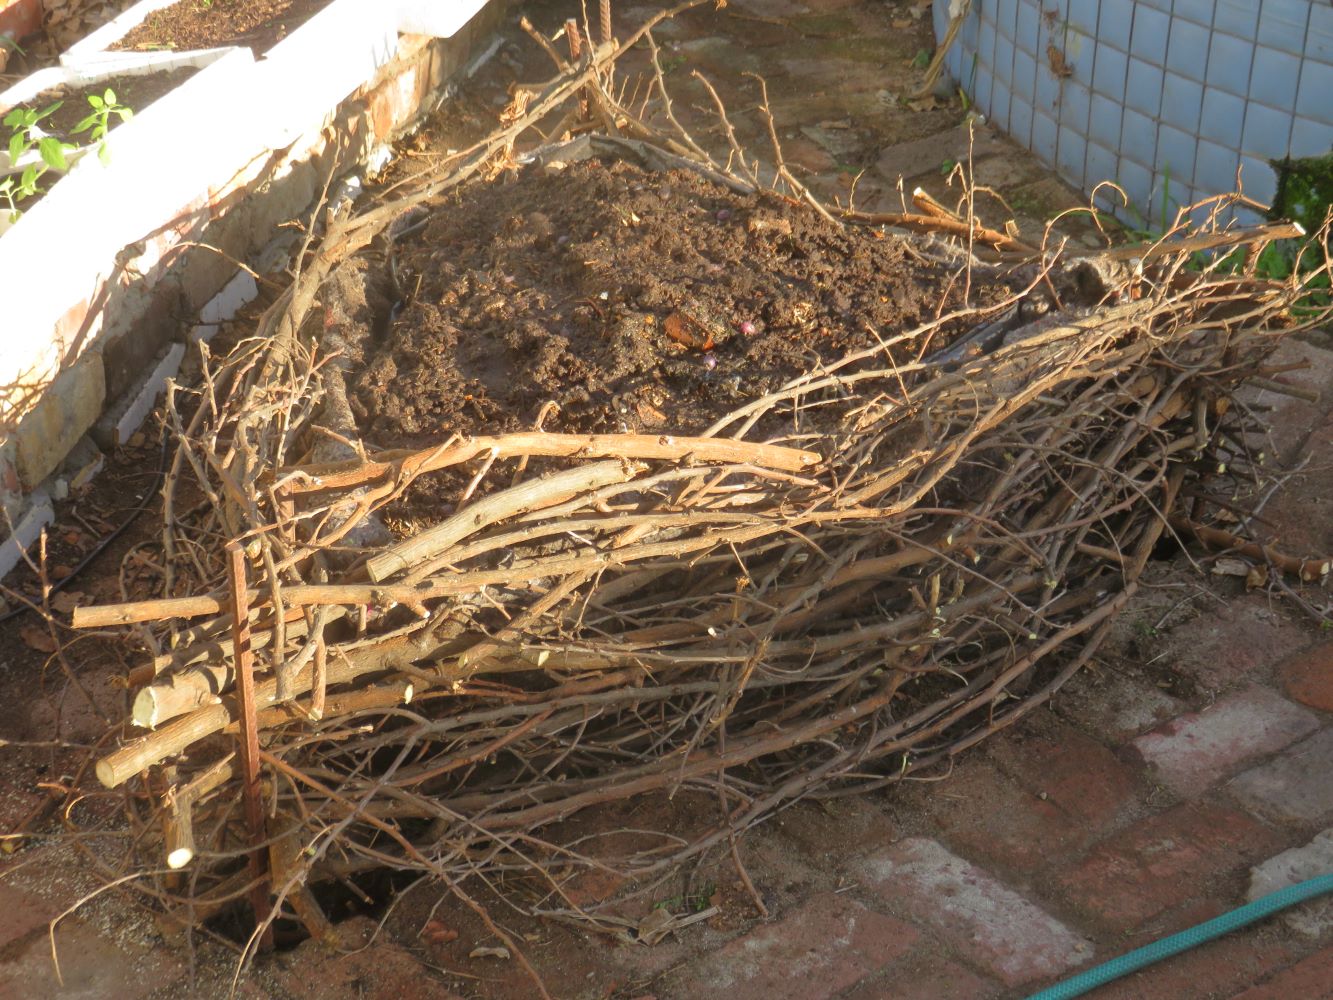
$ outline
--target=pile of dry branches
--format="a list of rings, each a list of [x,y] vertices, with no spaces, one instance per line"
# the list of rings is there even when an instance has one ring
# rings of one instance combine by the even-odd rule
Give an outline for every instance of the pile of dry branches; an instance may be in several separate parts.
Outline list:
[[[254,334],[225,359],[207,363],[197,392],[175,391],[166,408],[175,453],[164,492],[162,599],[80,610],[78,626],[130,625],[154,651],[135,678],[134,712],[95,767],[106,787],[125,787],[142,866],[190,865],[189,884],[161,881],[157,897],[199,919],[246,894],[265,917],[276,899],[321,934],[324,921],[305,885],[377,868],[416,870],[463,894],[468,877],[537,871],[548,887],[536,911],[599,920],[568,901],[562,886],[575,871],[607,866],[639,879],[718,846],[797,798],[873,789],[935,767],[1041,704],[1094,653],[1170,523],[1184,484],[1210,474],[1245,475],[1247,418],[1231,395],[1293,324],[1299,284],[1187,264],[1197,245],[1259,248],[1288,229],[1219,233],[1069,264],[1054,247],[1019,266],[1029,289],[1066,287],[1075,267],[1098,282],[1099,305],[1019,322],[1015,303],[951,313],[913,330],[879,331],[883,345],[799,376],[692,437],[529,433],[445,440],[427,450],[300,465],[334,378],[307,319],[322,283],[410,209],[438,207],[443,191],[509,160],[512,143],[530,124],[572,98],[619,145],[752,188],[763,170],[741,155],[724,167],[680,131],[666,138],[626,113],[609,92],[610,65],[638,37],[570,59],[503,132],[446,163],[392,203],[332,226]],[[656,791],[694,797],[716,819],[702,835],[644,832],[617,854],[561,839],[557,824],[586,807]],[[421,477],[446,468],[471,473],[455,513],[420,534],[377,548],[357,547],[358,528]],[[956,262],[960,280],[983,283],[1011,265],[977,261],[971,247],[1013,239],[935,206],[911,219],[935,219],[948,240],[893,235]],[[939,330],[972,329],[945,351],[926,351]],[[814,202],[778,162],[772,184]],[[919,362],[893,365],[889,350],[919,346]],[[761,443],[752,434],[780,423],[786,433]]]

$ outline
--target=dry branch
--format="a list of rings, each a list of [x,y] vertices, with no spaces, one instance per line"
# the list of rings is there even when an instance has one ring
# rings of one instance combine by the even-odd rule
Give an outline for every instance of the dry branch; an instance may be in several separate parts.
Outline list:
[[[610,63],[644,33],[565,58],[548,49],[560,73],[503,129],[311,246],[295,283],[230,357],[209,362],[195,415],[168,414],[178,449],[173,467],[206,501],[192,519],[170,504],[164,530],[174,596],[75,610],[78,629],[202,618],[140,668],[131,723],[153,731],[101,753],[95,775],[108,789],[139,781],[166,762],[197,769],[161,798],[162,835],[144,841],[192,868],[204,912],[227,894],[245,896],[226,808],[258,777],[230,758],[230,740],[262,732],[272,869],[314,934],[328,927],[301,883],[384,866],[427,873],[459,891],[470,876],[529,871],[557,897],[569,871],[600,866],[642,878],[716,847],[796,799],[880,787],[933,769],[1043,703],[1097,648],[1130,596],[1166,523],[1312,579],[1328,571],[1327,561],[1293,560],[1182,517],[1176,499],[1221,468],[1249,470],[1236,448],[1250,430],[1229,398],[1290,329],[1300,283],[1186,268],[1195,251],[1257,246],[1290,233],[1280,226],[1196,233],[1150,246],[1107,251],[1096,297],[1077,303],[1077,275],[1060,257],[919,198],[916,213],[844,216],[844,221],[930,232],[932,241],[886,235],[978,286],[1002,278],[1025,289],[986,307],[943,314],[915,330],[883,331],[880,345],[796,374],[764,398],[745,400],[700,436],[518,433],[445,440],[430,449],[388,452],[318,465],[304,459],[327,375],[309,315],[324,283],[411,212],[445,210],[439,196],[496,165],[531,124],[578,101],[631,137],[585,137],[584,152],[635,157],[653,168],[690,168],[737,191],[755,192],[759,175],[738,144],[724,169],[683,131],[665,137],[611,100]],[[669,842],[644,834],[618,856],[587,856],[557,825],[580,809],[668,788],[719,812],[716,826]],[[352,544],[357,522],[383,513],[419,476],[468,465],[456,512],[394,545]],[[240,545],[254,585],[228,588],[217,539]],[[973,242],[1025,258],[1012,274],[969,257]],[[1022,324],[1031,291],[1056,291],[1051,315]],[[800,448],[747,439],[776,417]],[[814,198],[790,177],[776,148],[778,182],[808,201]],[[246,653],[254,656],[254,691],[238,688]]]

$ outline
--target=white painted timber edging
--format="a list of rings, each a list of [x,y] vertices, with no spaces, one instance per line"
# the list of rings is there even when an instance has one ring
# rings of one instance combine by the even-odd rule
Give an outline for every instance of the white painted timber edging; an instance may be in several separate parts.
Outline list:
[[[113,63],[64,64],[35,72],[0,93],[0,116],[9,109],[27,103],[46,91],[62,87],[81,89],[87,85],[130,76],[145,76],[189,67],[206,68],[234,49],[213,49],[186,53],[154,53]],[[0,175],[21,170],[40,158],[36,150],[31,150],[16,163],[10,163],[7,149],[0,149]],[[67,159],[72,165],[91,147],[81,146],[67,153]],[[121,126],[128,123],[115,118],[107,136],[119,134]],[[134,110],[136,118],[149,109],[143,108]]]

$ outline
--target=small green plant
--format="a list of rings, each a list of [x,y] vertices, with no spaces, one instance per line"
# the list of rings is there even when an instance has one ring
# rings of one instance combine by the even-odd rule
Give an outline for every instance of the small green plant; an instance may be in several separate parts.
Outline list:
[[[678,895],[661,900],[654,904],[653,909],[663,909],[673,912],[688,912],[697,913],[702,912],[712,905],[712,898],[717,889],[716,884],[708,881],[698,892]]]
[[[45,132],[40,126],[41,122],[55,112],[64,102],[58,101],[41,110],[22,108],[13,109],[3,118],[3,126],[11,130],[7,146],[10,164],[15,166],[30,150],[37,149],[40,161],[27,165],[17,177],[12,174],[0,181],[0,196],[8,212],[10,223],[16,221],[20,213],[16,203],[38,193],[40,179],[50,169],[64,170],[68,167],[66,152],[75,146]]]
[[[108,88],[101,96],[89,95],[87,99],[92,112],[81,120],[72,131],[76,135],[89,130],[91,141],[97,143],[99,160],[104,164],[110,162],[110,150],[105,138],[110,128],[112,115],[118,116],[122,122],[130,119],[134,113],[131,109],[118,103],[114,91]]]

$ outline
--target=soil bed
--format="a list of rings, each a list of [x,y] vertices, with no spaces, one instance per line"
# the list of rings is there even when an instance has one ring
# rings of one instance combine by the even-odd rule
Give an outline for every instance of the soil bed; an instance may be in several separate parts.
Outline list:
[[[83,144],[88,141],[88,134],[74,135],[72,130],[93,111],[88,102],[88,96],[102,97],[109,88],[114,92],[117,103],[138,113],[197,73],[200,67],[189,66],[151,74],[126,75],[76,86],[71,84],[44,91],[20,107],[39,110],[57,101],[62,102],[60,107],[40,123],[43,130]],[[113,127],[121,122],[119,116],[113,115],[111,121]]]
[[[175,4],[151,13],[110,48],[117,50],[188,50],[212,48],[231,44],[248,46],[258,53],[265,52],[327,5],[328,0],[182,0]]]
[[[650,172],[626,162],[591,159],[554,172],[531,168],[514,183],[475,184],[415,233],[399,240],[390,268],[398,278],[365,304],[344,300],[330,308],[330,323],[350,318],[373,331],[349,345],[349,395],[361,432],[375,447],[422,446],[457,432],[471,434],[529,429],[548,400],[560,406],[542,424],[549,432],[695,432],[790,379],[936,316],[938,309],[961,305],[962,282],[947,294],[957,270],[922,258],[905,242],[837,224],[773,194],[739,195],[690,171]],[[972,290],[977,304],[1009,294],[1007,287]],[[792,432],[790,421],[783,428],[759,426],[749,438]],[[913,360],[923,344],[905,344],[894,360]]]

